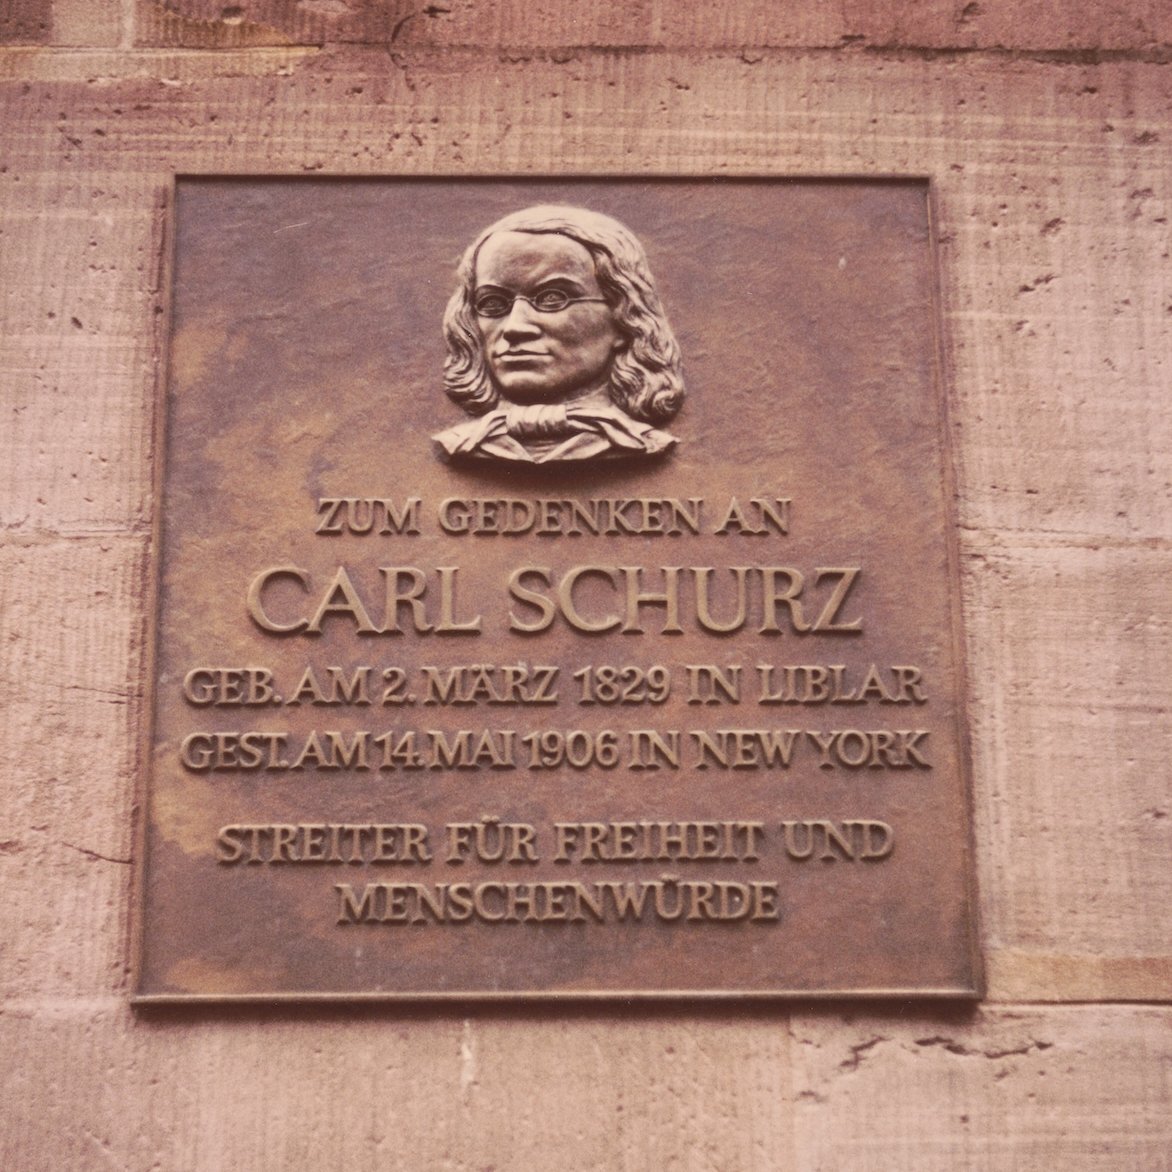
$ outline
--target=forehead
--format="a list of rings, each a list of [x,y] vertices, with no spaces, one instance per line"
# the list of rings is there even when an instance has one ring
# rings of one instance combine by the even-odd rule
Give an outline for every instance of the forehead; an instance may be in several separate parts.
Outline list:
[[[593,258],[585,247],[569,237],[554,233],[531,233],[506,231],[492,234],[481,246],[476,258],[475,283],[500,285],[518,289],[554,278],[567,278],[592,289],[597,287]]]

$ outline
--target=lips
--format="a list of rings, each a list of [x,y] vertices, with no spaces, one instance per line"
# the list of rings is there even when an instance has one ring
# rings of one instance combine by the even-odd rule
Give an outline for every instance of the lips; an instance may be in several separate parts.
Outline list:
[[[543,352],[523,350],[510,350],[498,353],[495,357],[495,363],[506,366],[522,365],[526,366],[549,360],[549,355]]]

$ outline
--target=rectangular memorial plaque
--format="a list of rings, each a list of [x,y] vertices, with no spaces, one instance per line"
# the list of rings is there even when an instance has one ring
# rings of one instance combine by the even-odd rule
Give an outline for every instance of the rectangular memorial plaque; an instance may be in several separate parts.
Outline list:
[[[976,995],[980,987],[974,923],[955,553],[938,345],[929,188],[925,181],[409,181],[181,179],[177,184],[158,578],[155,687],[142,863],[138,1001],[306,998]]]

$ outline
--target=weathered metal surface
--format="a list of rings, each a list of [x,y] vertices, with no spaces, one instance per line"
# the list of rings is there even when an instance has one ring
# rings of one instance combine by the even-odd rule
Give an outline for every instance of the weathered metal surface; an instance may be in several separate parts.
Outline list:
[[[180,180],[176,196],[172,323],[160,540],[154,726],[142,874],[139,998],[925,994],[971,997],[979,991],[972,898],[957,601],[927,185],[919,182],[385,181]],[[610,236],[541,235],[535,252],[503,228],[470,260],[471,352],[484,346],[491,402],[462,398],[485,424],[467,444],[469,416],[444,395],[444,318],[462,251],[499,217],[551,202],[616,217],[645,249],[644,312],[634,312]],[[647,340],[667,329],[678,341],[685,395],[659,410],[606,398],[620,356],[642,355],[643,376],[657,378],[673,364]],[[505,301],[474,301],[489,284]]]

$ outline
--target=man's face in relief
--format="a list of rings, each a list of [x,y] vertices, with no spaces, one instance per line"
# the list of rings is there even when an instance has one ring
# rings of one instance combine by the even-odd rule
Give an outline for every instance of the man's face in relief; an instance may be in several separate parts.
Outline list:
[[[570,402],[606,385],[612,356],[623,345],[610,308],[604,301],[589,251],[576,241],[559,234],[504,231],[489,236],[477,254],[473,303],[489,370],[504,399],[520,404]]]

